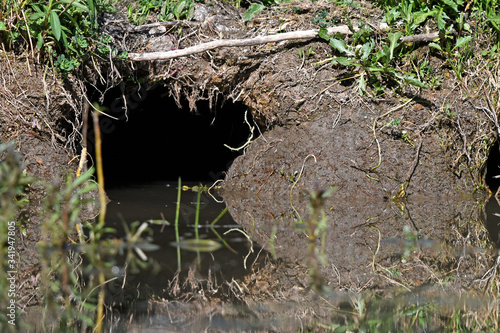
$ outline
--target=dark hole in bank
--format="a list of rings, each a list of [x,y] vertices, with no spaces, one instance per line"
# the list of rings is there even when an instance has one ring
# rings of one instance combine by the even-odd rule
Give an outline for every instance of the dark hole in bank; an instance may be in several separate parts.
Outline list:
[[[233,161],[243,151],[233,151],[224,146],[239,148],[247,141],[251,132],[246,120],[252,126],[256,126],[243,104],[219,99],[210,110],[208,101],[203,100],[197,101],[197,112],[190,111],[187,101],[182,101],[182,108],[178,107],[166,89],[159,86],[150,90],[136,90],[126,96],[128,106],[127,119],[124,114],[122,93],[119,88],[107,92],[103,105],[108,108],[105,112],[116,119],[101,115],[102,151],[106,191],[110,201],[107,206],[106,225],[118,231],[113,237],[125,238],[125,228],[130,228],[134,221],[141,223],[151,220],[165,219],[170,222],[169,226],[150,224],[144,234],[149,242],[158,246],[159,250],[147,252],[149,267],[136,272],[128,271],[127,281],[140,281],[141,289],[140,294],[144,297],[151,292],[162,297],[168,280],[173,278],[179,266],[183,279],[194,262],[198,271],[204,277],[210,272],[229,279],[241,277],[248,273],[241,260],[249,250],[249,241],[238,232],[224,233],[238,227],[227,212],[212,229],[209,224],[224,210],[225,205],[214,201],[206,192],[202,194],[199,211],[199,227],[196,234],[195,222],[197,207],[197,192],[183,190],[179,207],[179,227],[180,241],[196,238],[213,240],[223,243],[216,235],[222,235],[225,245],[213,252],[197,252],[182,250],[180,258],[177,257],[177,246],[174,227],[177,201],[177,181],[180,176],[184,185],[192,187],[200,183],[210,186],[216,179],[222,179]],[[138,293],[134,283],[127,291],[120,287],[108,294],[116,304]],[[95,162],[93,128],[89,117],[88,148]],[[125,266],[125,257],[116,256],[112,259],[115,270],[121,272]],[[248,260],[255,260],[253,253]]]
[[[500,186],[500,156],[499,145],[498,140],[491,148],[487,163],[487,172],[485,177],[486,183],[490,190],[494,193],[497,191]]]
[[[496,199],[492,196],[486,205],[486,219],[485,224],[489,234],[491,241],[495,244],[497,248],[500,248],[500,207]],[[500,186],[500,156],[499,145],[498,141],[491,148],[487,163],[487,171],[485,179],[487,186],[494,195]]]
[[[137,182],[154,181],[169,181],[178,179],[211,182],[222,178],[232,162],[243,151],[232,151],[223,145],[238,148],[246,142],[250,134],[250,129],[245,120],[245,106],[240,103],[224,102],[220,97],[210,111],[208,100],[197,101],[197,112],[190,111],[186,100],[182,100],[182,108],[178,107],[173,98],[168,96],[168,91],[164,88],[158,87],[151,90],[138,89],[126,96],[128,105],[127,118],[125,115],[123,97],[118,88],[106,94],[104,105],[110,109],[106,112],[119,120],[113,119],[104,115],[100,115],[100,126],[102,134],[102,148],[105,182],[107,187]],[[93,156],[94,137],[91,125],[87,144]],[[246,119],[254,127],[253,120],[249,112]]]

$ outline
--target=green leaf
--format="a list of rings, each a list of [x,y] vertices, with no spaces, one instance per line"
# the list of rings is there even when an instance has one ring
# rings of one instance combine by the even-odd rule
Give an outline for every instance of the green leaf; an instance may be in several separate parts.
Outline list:
[[[421,88],[428,89],[428,86],[413,76],[409,75],[402,75],[401,78],[406,82],[413,85]]]
[[[90,192],[93,190],[97,189],[98,187],[99,186],[95,183],[91,183],[87,185],[80,191],[78,192],[82,194]]]
[[[330,40],[330,36],[327,31],[328,30],[324,28],[320,28],[318,32],[318,36],[323,39],[328,41]]]
[[[438,12],[435,8],[434,10],[426,12],[417,12],[413,13],[413,22],[415,25],[419,25],[426,21],[429,16],[432,16],[438,13]]]
[[[261,4],[252,3],[247,11],[245,12],[244,17],[245,20],[248,21],[252,20],[254,15],[258,14],[261,11],[265,8],[265,6]]]
[[[428,44],[430,48],[431,47],[437,49],[441,51],[442,49],[440,45],[436,43],[432,42]]]
[[[61,31],[62,33],[61,26],[58,14],[54,10],[50,12],[50,14],[49,19],[53,34],[57,41],[59,41],[61,37]]]
[[[176,6],[174,8],[173,12],[177,19],[180,19],[183,10],[186,4],[186,1],[184,0],[179,2],[178,2]]]
[[[436,16],[436,20],[438,25],[438,29],[441,31],[444,31],[445,29],[445,18],[449,18],[448,17],[443,11],[443,8],[441,7],[438,12]]]
[[[167,226],[171,224],[166,220],[162,219],[151,219],[144,222],[146,222],[151,223],[149,224],[162,225],[167,225]]]
[[[4,22],[0,22],[0,31],[4,31],[7,30],[7,27]]]
[[[119,53],[117,57],[119,58],[117,59],[123,60],[127,60],[128,58],[128,52],[126,51],[121,52],[120,55]]]
[[[66,49],[70,46],[69,45],[66,33],[63,31],[66,29],[63,29],[62,33],[61,31],[61,36],[62,42],[64,46],[65,50]]]
[[[444,3],[451,8],[452,8],[455,13],[458,13],[458,6],[457,6],[459,2],[463,3],[462,1],[450,0],[440,0]]]
[[[30,21],[36,21],[38,19],[45,17],[45,14],[41,12],[39,12],[32,14],[30,17]]]
[[[373,49],[373,43],[369,42],[370,43],[363,44],[362,49],[362,55],[360,59],[363,61],[367,59],[371,53]]]
[[[43,37],[42,32],[40,32],[37,37],[37,49],[40,50],[42,49],[44,42],[44,41]]]
[[[89,7],[86,6],[81,3],[77,0],[76,1],[72,0],[58,0],[58,2],[63,3],[69,4],[73,7],[77,8],[85,12],[89,12]],[[91,1],[93,0],[88,0]]]
[[[390,54],[389,59],[392,60],[393,58],[393,52],[395,48],[399,45],[398,42],[399,39],[402,35],[401,31],[396,33],[388,33],[390,45],[389,43]]]
[[[366,66],[368,67],[363,67],[365,71],[372,73],[377,73],[384,72],[384,68],[380,67],[370,66]]]
[[[490,14],[489,16],[488,14],[487,20],[493,23],[500,24],[500,15],[494,15]]]
[[[456,42],[456,44],[453,49],[460,48],[466,44],[473,39],[472,38],[471,36],[467,36],[465,37],[460,37]]]
[[[213,240],[207,239],[186,239],[181,241],[178,243],[172,243],[172,245],[180,248],[184,250],[192,251],[207,252],[212,252],[218,250],[223,246],[218,242]]]
[[[362,73],[358,82],[358,84],[357,88],[360,93],[363,94],[366,92],[366,88],[365,75],[366,74]]]
[[[191,20],[194,16],[194,9],[195,9],[193,5],[191,5],[188,10],[186,16],[186,20]]]
[[[348,56],[352,56],[355,54],[347,48],[347,46],[344,41],[338,39],[332,38],[330,40],[330,45],[337,50],[348,55]]]
[[[360,64],[356,62],[357,61],[353,59],[349,59],[345,57],[338,57],[334,59],[333,62],[347,67],[352,66],[360,66]]]

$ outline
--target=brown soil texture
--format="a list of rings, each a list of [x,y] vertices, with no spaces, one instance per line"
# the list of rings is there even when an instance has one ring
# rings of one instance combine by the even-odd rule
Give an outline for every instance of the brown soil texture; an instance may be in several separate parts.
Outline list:
[[[315,121],[287,129],[277,128],[265,134],[251,144],[245,155],[235,160],[226,179],[224,196],[236,221],[243,225],[253,239],[275,251],[276,255],[307,265],[311,263],[307,226],[312,218],[311,206],[326,212],[328,228],[326,239],[314,242],[318,251],[324,243],[324,275],[331,287],[358,290],[368,287],[377,288],[392,282],[380,276],[381,268],[386,267],[399,270],[408,287],[436,281],[444,276],[425,269],[426,265],[443,269],[442,274],[458,262],[460,245],[463,237],[459,231],[471,221],[480,221],[481,200],[476,201],[471,194],[473,181],[468,174],[458,178],[450,169],[445,150],[431,135],[423,136],[419,154],[419,143],[412,144],[386,136],[379,138],[382,163],[372,172],[368,172],[378,161],[378,149],[370,129],[372,122],[358,110],[352,112],[345,108],[336,127],[332,125],[334,115],[318,117]],[[468,284],[485,272],[463,267],[464,271],[458,271],[456,282]],[[336,192],[324,202],[310,201],[310,193],[319,194],[332,186],[337,187]],[[407,174],[413,174],[404,198],[397,197]],[[412,243],[405,228],[411,233],[418,233],[420,242]],[[402,263],[404,248],[412,254]],[[299,218],[294,207],[304,222],[304,225],[295,225]],[[460,276],[469,278],[463,282]]]
[[[68,175],[75,172],[79,161],[79,156],[75,156],[75,145],[79,139],[78,118],[79,112],[75,112],[78,99],[73,98],[72,87],[64,84],[54,76],[49,75],[44,80],[42,69],[25,58],[0,53],[0,69],[2,73],[3,85],[0,90],[0,143],[11,143],[20,158],[19,168],[29,176],[35,177],[36,181],[25,188],[28,201],[16,217],[17,222],[21,225],[16,236],[17,266],[19,274],[16,278],[19,288],[17,294],[20,307],[37,304],[40,300],[38,290],[40,275],[40,255],[37,247],[42,239],[41,223],[50,217],[50,212],[46,211],[47,190],[53,187],[57,188],[65,185]],[[79,214],[81,221],[91,220],[96,214],[96,207],[86,205]],[[6,156],[0,156],[1,163]]]

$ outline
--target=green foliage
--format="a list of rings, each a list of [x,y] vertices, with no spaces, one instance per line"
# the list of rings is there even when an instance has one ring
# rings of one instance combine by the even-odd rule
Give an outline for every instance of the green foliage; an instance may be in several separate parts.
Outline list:
[[[328,11],[324,10],[318,10],[315,15],[312,19],[312,23],[319,25],[322,29],[323,28],[327,27],[330,23],[329,15]]]
[[[104,36],[98,34],[97,14],[103,2],[107,6],[108,2],[104,0],[51,0],[47,1],[35,0],[15,0],[6,2],[0,14],[0,42],[4,44],[7,49],[19,52],[27,50],[38,60],[47,61],[64,73],[77,69],[80,65],[91,57],[102,57],[109,58],[110,53],[114,56],[118,56],[118,50],[110,51],[109,47],[103,47],[107,42]]]
[[[483,32],[493,31],[500,32],[500,18],[497,14],[500,8],[496,0],[484,0],[472,2],[461,0],[406,0],[400,1],[380,0],[376,3],[385,10],[384,19],[392,29],[388,31],[382,39],[375,38],[375,32],[361,21],[357,32],[347,18],[346,22],[353,34],[351,38],[340,35],[328,35],[324,28],[328,23],[328,12],[319,10],[313,20],[320,25],[319,36],[329,42],[334,52],[333,56],[316,64],[322,64],[328,60],[335,66],[351,69],[351,78],[356,79],[356,87],[362,93],[368,93],[368,86],[376,96],[391,87],[397,89],[405,83],[421,88],[439,89],[443,78],[436,77],[436,68],[429,63],[428,59],[414,58],[409,62],[407,57],[411,55],[417,44],[410,42],[402,43],[400,37],[430,32],[438,30],[440,36],[428,44],[432,53],[444,59],[446,67],[452,69],[457,79],[461,81],[469,60],[474,57],[474,44],[479,28],[483,28]],[[482,54],[492,56],[497,50],[483,51]],[[463,10],[469,5],[466,16]]]
[[[46,217],[42,226],[42,239],[39,243],[39,250],[42,255],[42,289],[44,293],[45,305],[49,315],[45,319],[50,320],[43,324],[50,326],[50,321],[57,322],[58,327],[62,329],[83,321],[93,326],[93,313],[84,311],[81,302],[86,303],[85,298],[92,299],[92,295],[84,293],[80,290],[81,282],[81,275],[73,268],[79,256],[74,250],[78,249],[78,242],[73,241],[73,247],[70,240],[76,237],[80,240],[82,247],[85,243],[83,234],[75,234],[75,230],[82,230],[79,215],[81,208],[92,201],[90,194],[98,186],[90,179],[94,170],[90,170],[73,180],[72,176],[68,175],[66,184],[60,188],[51,184],[39,184],[45,187],[48,194],[45,201]],[[90,301],[86,306],[94,308],[95,302]],[[72,304],[76,298],[76,304]]]
[[[39,183],[46,189],[47,195],[45,204],[46,216],[42,225],[43,238],[39,243],[39,250],[42,255],[42,277],[41,281],[47,315],[44,327],[56,325],[59,330],[82,324],[92,327],[97,323],[96,316],[99,300],[98,296],[101,284],[100,276],[108,278],[115,276],[111,271],[117,255],[126,255],[126,265],[131,273],[152,265],[144,252],[158,250],[157,246],[146,241],[142,236],[145,231],[149,231],[147,222],[142,223],[136,222],[125,228],[126,232],[124,239],[110,238],[116,230],[105,226],[104,220],[94,224],[80,220],[80,212],[83,207],[96,204],[94,196],[98,185],[91,179],[95,170],[91,169],[75,179],[69,174],[65,185],[61,187]],[[83,257],[85,264],[81,265]]]
[[[361,26],[359,30],[354,33],[352,42],[350,45],[346,43],[341,35],[328,35],[326,29],[320,29],[319,36],[324,39],[329,41],[331,47],[339,55],[328,59],[333,65],[349,68],[356,72],[352,75],[358,78],[358,90],[362,93],[367,92],[367,84],[370,85],[375,94],[382,92],[385,88],[386,84],[392,84],[398,86],[404,83],[408,83],[421,88],[427,88],[427,85],[418,79],[415,75],[405,72],[398,68],[397,62],[404,53],[402,45],[398,41],[402,34],[401,32],[392,33],[388,33],[388,38],[378,46],[371,37],[372,30],[367,26]],[[364,80],[367,76],[368,81]]]
[[[260,12],[265,8],[265,5],[262,4],[252,3],[246,12],[245,11],[244,18],[247,22],[248,21],[252,20],[254,16],[258,14]]]
[[[39,289],[43,297],[45,313],[42,325],[44,330],[65,331],[75,331],[70,327],[81,326],[94,327],[97,304],[98,283],[97,276],[103,272],[109,277],[116,253],[125,252],[130,269],[146,264],[141,261],[143,253],[157,248],[144,240],[141,235],[146,229],[147,223],[132,226],[124,240],[104,239],[105,234],[110,235],[113,231],[100,223],[87,225],[88,232],[84,235],[80,214],[82,207],[95,204],[93,198],[97,185],[92,179],[93,169],[76,178],[70,175],[62,186],[46,183],[26,175],[22,168],[19,155],[15,152],[12,144],[0,144],[0,254],[2,258],[2,269],[0,269],[0,306],[5,310],[14,296],[9,296],[10,283],[6,272],[18,269],[15,264],[21,260],[17,254],[17,244],[25,226],[18,220],[21,212],[28,200],[26,190],[32,187],[45,192],[44,215],[39,217],[41,221],[42,238],[38,243],[38,248],[42,262],[42,268]],[[16,331],[22,327],[9,324],[6,310],[0,313],[0,332]],[[16,313],[16,324],[19,324],[20,313]],[[86,264],[82,266],[82,257],[86,258]],[[88,281],[82,281],[84,271]]]
[[[391,26],[396,26],[401,20],[403,23],[403,31],[404,35],[412,35],[418,33],[429,31],[429,26],[436,26],[440,34],[439,43],[430,43],[429,46],[434,49],[441,52],[449,65],[455,73],[457,78],[461,80],[464,69],[464,64],[472,55],[468,46],[469,42],[472,40],[472,36],[463,34],[472,32],[470,24],[465,21],[464,9],[466,2],[462,0],[431,0],[427,1],[413,0],[394,1],[392,0],[378,0],[378,5],[385,9],[385,21]],[[496,14],[492,13],[491,1],[487,0],[475,2],[483,5],[476,5],[475,10],[482,6],[484,7],[484,11],[488,10],[488,17],[492,18],[491,24],[494,25],[494,18]],[[435,82],[431,82],[431,86],[436,87],[440,85]],[[413,78],[409,82],[413,84]]]
[[[18,248],[19,232],[21,226],[21,222],[17,221],[19,211],[28,202],[25,192],[25,188],[34,180],[30,177],[26,176],[22,169],[19,155],[14,152],[14,148],[12,144],[0,144],[0,254],[1,258],[0,277],[0,307],[4,310],[0,312],[0,331],[5,332],[15,331],[17,327],[8,323],[12,318],[8,317],[6,309],[11,300],[16,300],[14,295],[12,295],[11,284],[7,278],[9,278],[8,271],[16,271],[17,267],[14,267],[19,260],[16,249]],[[17,318],[21,314],[16,311]]]
[[[156,14],[157,20],[162,21],[180,20],[184,19],[188,20],[191,19],[194,11],[194,0],[182,0],[178,1],[164,0],[140,0],[139,3],[135,2],[129,5],[127,11],[127,15],[130,22],[137,25],[141,25],[148,21],[151,14]]]
[[[332,316],[331,321],[328,325],[331,332],[428,332],[496,332],[498,324],[496,312],[498,304],[494,299],[482,298],[465,293],[461,295],[456,294],[446,288],[441,293],[437,290],[430,297],[428,293],[423,295],[413,292],[388,295],[384,296],[369,292],[351,295],[342,309],[336,309],[337,315]]]
[[[497,0],[483,0],[474,3],[476,10],[485,14],[486,22],[495,30],[497,34],[500,34],[500,14],[497,14],[499,10],[500,4]]]
[[[466,2],[462,0],[431,0],[427,1],[413,0],[393,1],[395,0],[378,0],[378,5],[386,10],[385,19],[387,23],[391,25],[401,18],[404,23],[405,33],[409,35],[414,33],[416,28],[425,23],[429,18],[433,18],[439,29],[443,33],[451,27],[456,27],[457,20]]]
[[[321,271],[321,266],[327,265],[325,254],[326,240],[327,232],[329,228],[328,218],[325,211],[325,201],[335,193],[337,189],[336,187],[330,187],[326,190],[320,190],[312,191],[309,196],[309,206],[310,216],[305,221],[300,220],[296,222],[296,227],[300,229],[304,229],[309,239],[309,248],[308,252],[309,260],[309,273],[311,280],[311,284],[315,289],[319,290],[325,287]],[[319,240],[320,245],[318,248],[317,241]]]
[[[201,252],[212,252],[220,249],[223,245],[232,250],[228,243],[226,242],[214,228],[214,226],[224,215],[228,210],[227,206],[208,226],[210,229],[221,242],[211,239],[200,239],[199,234],[199,222],[200,212],[201,196],[203,192],[209,192],[209,188],[205,185],[200,184],[191,187],[187,186],[182,186],[181,178],[179,176],[178,183],[176,207],[176,212],[174,224],[174,229],[176,241],[170,244],[176,247],[177,251],[177,258],[178,270],[181,271],[181,249],[184,250],[196,252],[198,261],[200,263],[199,256]],[[190,191],[197,192],[197,201],[195,213],[195,220],[193,225],[195,238],[181,238],[179,232],[179,222],[181,203],[181,191]]]

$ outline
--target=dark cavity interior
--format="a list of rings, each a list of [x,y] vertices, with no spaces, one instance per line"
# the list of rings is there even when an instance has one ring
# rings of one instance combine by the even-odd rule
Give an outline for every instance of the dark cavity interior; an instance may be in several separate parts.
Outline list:
[[[488,158],[487,165],[487,171],[485,179],[487,185],[492,192],[496,193],[500,185],[500,154],[498,140],[490,150],[490,154]]]
[[[486,204],[485,210],[486,214],[485,225],[490,237],[490,240],[495,244],[497,248],[500,248],[500,207],[496,199],[493,196]],[[487,163],[487,171],[485,179],[487,185],[494,195],[500,186],[500,154],[498,140],[491,148]]]
[[[235,148],[241,147],[250,137],[250,129],[245,120],[245,107],[242,103],[222,102],[220,97],[210,111],[208,101],[202,100],[197,102],[197,112],[190,111],[186,100],[182,101],[182,108],[178,107],[165,88],[158,87],[147,91],[139,88],[126,95],[128,121],[125,116],[124,103],[121,91],[117,89],[107,93],[104,104],[109,110],[104,111],[119,120],[115,120],[103,115],[99,116],[102,139],[102,153],[106,186],[148,181],[172,181],[180,177],[184,180],[203,181],[211,182],[222,178],[232,162],[242,151],[232,151],[223,145]],[[94,158],[94,133],[91,125],[87,141],[90,153]],[[249,112],[246,116],[249,123],[254,126],[252,117]]]

